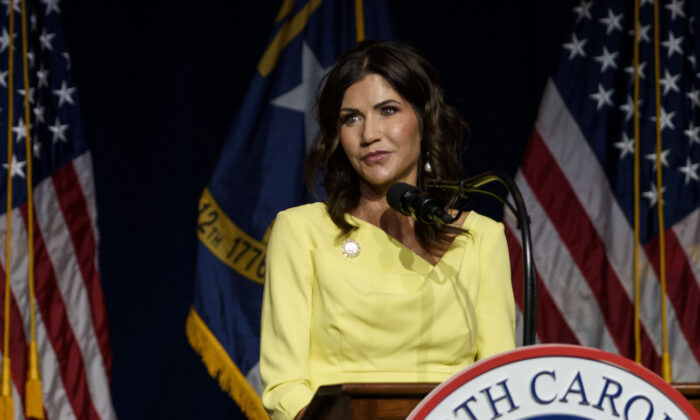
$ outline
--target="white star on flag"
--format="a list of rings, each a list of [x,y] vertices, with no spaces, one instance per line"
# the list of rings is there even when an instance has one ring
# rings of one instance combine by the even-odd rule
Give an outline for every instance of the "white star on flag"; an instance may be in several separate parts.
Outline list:
[[[684,129],[684,133],[689,139],[689,145],[696,143],[700,144],[700,127],[698,127],[694,126],[693,122],[691,120],[688,127],[685,131]]]
[[[617,30],[622,31],[623,29],[621,22],[623,17],[623,12],[616,16],[613,12],[611,8],[608,11],[608,16],[603,18],[599,19],[599,22],[606,25],[606,34],[610,34],[613,30]]]
[[[583,57],[587,57],[582,47],[586,44],[587,40],[583,39],[579,41],[575,33],[572,34],[572,38],[571,42],[563,44],[563,48],[564,48],[570,51],[569,60],[573,60],[578,54]]]
[[[39,140],[37,139],[34,140],[32,148],[34,157],[38,159],[42,158],[41,157],[41,143],[37,141]]]
[[[634,108],[633,99],[630,94],[627,97],[627,102],[624,104],[619,106],[619,109],[625,112],[625,121],[628,121],[633,117],[634,113]],[[643,101],[640,98],[637,105],[637,109],[640,106]]]
[[[20,4],[20,0],[15,0],[13,3],[13,9],[14,9],[16,13],[21,13]],[[0,0],[0,3],[4,5],[6,8],[6,15],[10,16],[9,15],[9,0]]]
[[[673,21],[678,16],[684,18],[685,14],[683,10],[684,4],[684,0],[671,0],[671,4],[664,5],[664,7],[671,12],[671,20]]]
[[[680,44],[682,43],[684,37],[682,36],[676,38],[670,30],[669,32],[669,36],[667,40],[661,42],[661,45],[668,49],[667,58],[671,58],[675,51],[682,56],[683,52]]]
[[[700,90],[693,88],[691,91],[686,93],[686,97],[690,99],[694,107],[700,107]]]
[[[638,74],[640,79],[645,79],[644,68],[645,70],[646,62],[641,62],[643,63],[640,63],[637,69],[638,70]],[[629,66],[624,69],[625,72],[629,74],[633,77],[634,75],[634,70],[633,66]]]
[[[20,176],[21,178],[25,178],[25,173],[24,175],[23,169],[26,164],[26,161],[18,161],[16,156],[13,153],[11,164],[11,177]],[[7,170],[9,164],[3,164],[3,168]]]
[[[51,43],[52,39],[56,36],[52,33],[47,33],[45,28],[43,28],[41,34],[39,38],[41,46],[42,49],[53,50],[53,47]]]
[[[42,0],[40,1],[46,5],[46,10],[45,15],[48,15],[53,11],[60,13],[60,8],[59,10],[58,4],[60,0]]]
[[[599,110],[605,105],[611,106],[613,105],[611,97],[614,92],[612,88],[609,90],[605,90],[602,84],[600,82],[598,85],[598,92],[589,95],[590,98],[597,101],[596,109]]]
[[[622,139],[618,142],[614,143],[615,147],[620,150],[621,154],[620,155],[620,160],[622,160],[627,154],[634,155],[634,139],[628,137],[624,130],[622,134]]]
[[[71,96],[76,89],[75,87],[67,87],[66,81],[64,80],[61,85],[61,89],[54,89],[53,91],[54,95],[58,96],[58,109],[66,102],[74,106],[74,101]]]
[[[66,61],[66,67],[69,71],[71,68],[71,60],[70,56],[68,52],[63,52],[62,55],[63,57]]]
[[[30,104],[33,104],[34,102],[34,97],[35,89],[34,87],[30,87],[29,90],[29,100]],[[23,98],[25,95],[25,90],[23,89],[18,89],[17,91]]]
[[[657,203],[657,194],[658,196],[657,188],[654,182],[652,182],[650,188],[650,190],[642,193],[642,195],[650,201],[649,206],[652,207]],[[663,193],[665,192],[666,188],[667,187],[662,187],[661,189],[662,201],[663,203]]]
[[[40,89],[43,86],[47,87],[49,86],[48,77],[49,75],[49,71],[43,67],[43,64],[40,64],[40,69],[36,72],[37,78],[37,84]]]
[[[45,122],[44,115],[45,108],[44,107],[39,105],[33,108],[33,113],[35,117],[35,120],[39,123],[43,123]]]
[[[24,122],[22,117],[20,117],[17,126],[12,127],[12,131],[16,134],[16,142],[19,142],[26,137],[26,130],[27,128]],[[32,126],[30,123],[29,125],[29,129],[31,132],[31,128]]]
[[[695,181],[700,181],[700,178],[697,173],[699,166],[700,168],[700,163],[692,163],[690,157],[687,157],[686,165],[678,169],[685,175],[685,184],[688,185],[691,179]]]
[[[574,11],[577,15],[577,22],[581,21],[584,17],[588,19],[592,19],[591,12],[590,14],[590,9],[592,5],[592,1],[581,0],[581,4],[573,9]]]
[[[603,53],[601,55],[594,57],[594,60],[600,62],[602,66],[601,69],[601,73],[604,73],[609,66],[614,69],[618,68],[617,67],[615,60],[619,53],[617,52],[610,53],[604,45],[603,49]]]
[[[8,47],[10,42],[10,38],[9,33],[8,33],[6,28],[3,28],[2,35],[0,35],[0,52],[4,52]],[[15,33],[12,38],[13,38],[13,41],[16,37]]]
[[[318,61],[310,47],[305,42],[302,46],[302,80],[300,84],[291,90],[271,101],[271,104],[284,108],[304,113],[305,119],[305,133],[306,151],[310,150],[311,146],[319,133],[319,127],[314,117],[313,108],[316,99],[315,92],[319,82],[331,67],[323,68]]]
[[[662,133],[665,128],[670,127],[671,129],[675,129],[675,125],[674,125],[672,120],[675,115],[676,111],[673,111],[667,114],[665,110],[662,105],[660,108],[661,132],[662,130]],[[657,117],[653,116],[649,118],[652,122],[656,122],[656,118]]]
[[[664,167],[668,167],[669,165],[668,160],[668,156],[670,152],[670,149],[666,149],[661,152],[660,159],[663,168]],[[653,166],[653,171],[656,171],[657,167],[657,158],[656,153],[645,154],[645,159],[646,159],[652,162]]]
[[[7,88],[7,84],[6,77],[8,73],[8,71],[3,71],[1,72],[0,73],[0,85],[6,88]]]
[[[65,134],[66,130],[69,128],[69,124],[61,124],[59,117],[56,117],[55,122],[53,126],[48,126],[48,128],[53,134],[52,142],[55,143],[58,141],[67,142],[67,138]]]
[[[660,79],[659,82],[663,87],[663,94],[664,96],[672,90],[677,92],[681,92],[680,91],[676,83],[681,74],[671,75],[666,68],[664,78]]]
[[[648,33],[651,28],[650,24],[646,25],[638,25],[638,34],[637,39],[638,43],[639,41],[650,42],[649,34]],[[634,30],[630,30],[629,33],[630,35],[634,35]]]

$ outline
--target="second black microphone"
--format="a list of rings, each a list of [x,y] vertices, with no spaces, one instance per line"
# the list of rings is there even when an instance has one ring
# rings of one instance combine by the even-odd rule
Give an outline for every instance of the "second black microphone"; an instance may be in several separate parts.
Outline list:
[[[451,216],[445,212],[445,205],[436,197],[427,192],[422,191],[410,184],[399,182],[389,187],[386,196],[387,201],[391,208],[407,216],[412,216],[418,221],[425,224],[442,223],[448,223],[453,220]]]

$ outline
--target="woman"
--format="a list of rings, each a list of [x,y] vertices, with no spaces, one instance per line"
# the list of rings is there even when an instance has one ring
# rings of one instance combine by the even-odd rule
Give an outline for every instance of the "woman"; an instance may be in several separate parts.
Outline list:
[[[269,240],[262,321],[260,370],[264,387],[263,402],[273,419],[297,419],[320,385],[353,382],[441,382],[476,360],[514,347],[514,308],[508,255],[502,225],[473,212],[464,215],[452,226],[422,224],[389,208],[384,196],[392,183],[405,182],[426,189],[426,178],[457,179],[462,175],[459,160],[464,123],[454,110],[444,104],[437,76],[430,64],[412,48],[397,42],[364,42],[341,58],[327,76],[318,104],[321,139],[307,162],[307,180],[312,186],[315,173],[320,170],[328,197],[326,203],[314,203],[279,212]]]

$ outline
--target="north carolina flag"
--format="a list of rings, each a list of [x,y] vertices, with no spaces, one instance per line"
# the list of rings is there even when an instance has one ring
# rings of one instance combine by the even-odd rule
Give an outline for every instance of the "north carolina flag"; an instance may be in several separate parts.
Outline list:
[[[314,117],[314,105],[319,82],[341,54],[363,39],[386,39],[391,35],[385,1],[308,0],[284,2],[276,19],[275,29],[258,65],[246,97],[223,148],[212,178],[200,199],[197,232],[199,240],[194,300],[187,322],[186,330],[190,343],[201,356],[210,373],[252,419],[268,418],[260,400],[261,387],[258,369],[261,301],[265,271],[266,233],[278,211],[313,200],[303,181],[303,161],[319,130]]]

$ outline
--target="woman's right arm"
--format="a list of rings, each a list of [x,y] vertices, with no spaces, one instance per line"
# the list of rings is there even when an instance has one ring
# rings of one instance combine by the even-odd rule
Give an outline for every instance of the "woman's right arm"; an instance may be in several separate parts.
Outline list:
[[[309,358],[311,309],[311,292],[313,281],[313,271],[308,233],[295,219],[284,212],[278,215],[271,232],[266,259],[266,276],[263,299],[261,329],[260,371],[263,384],[263,403],[273,420],[292,420],[309,403],[313,395],[310,381]]]

